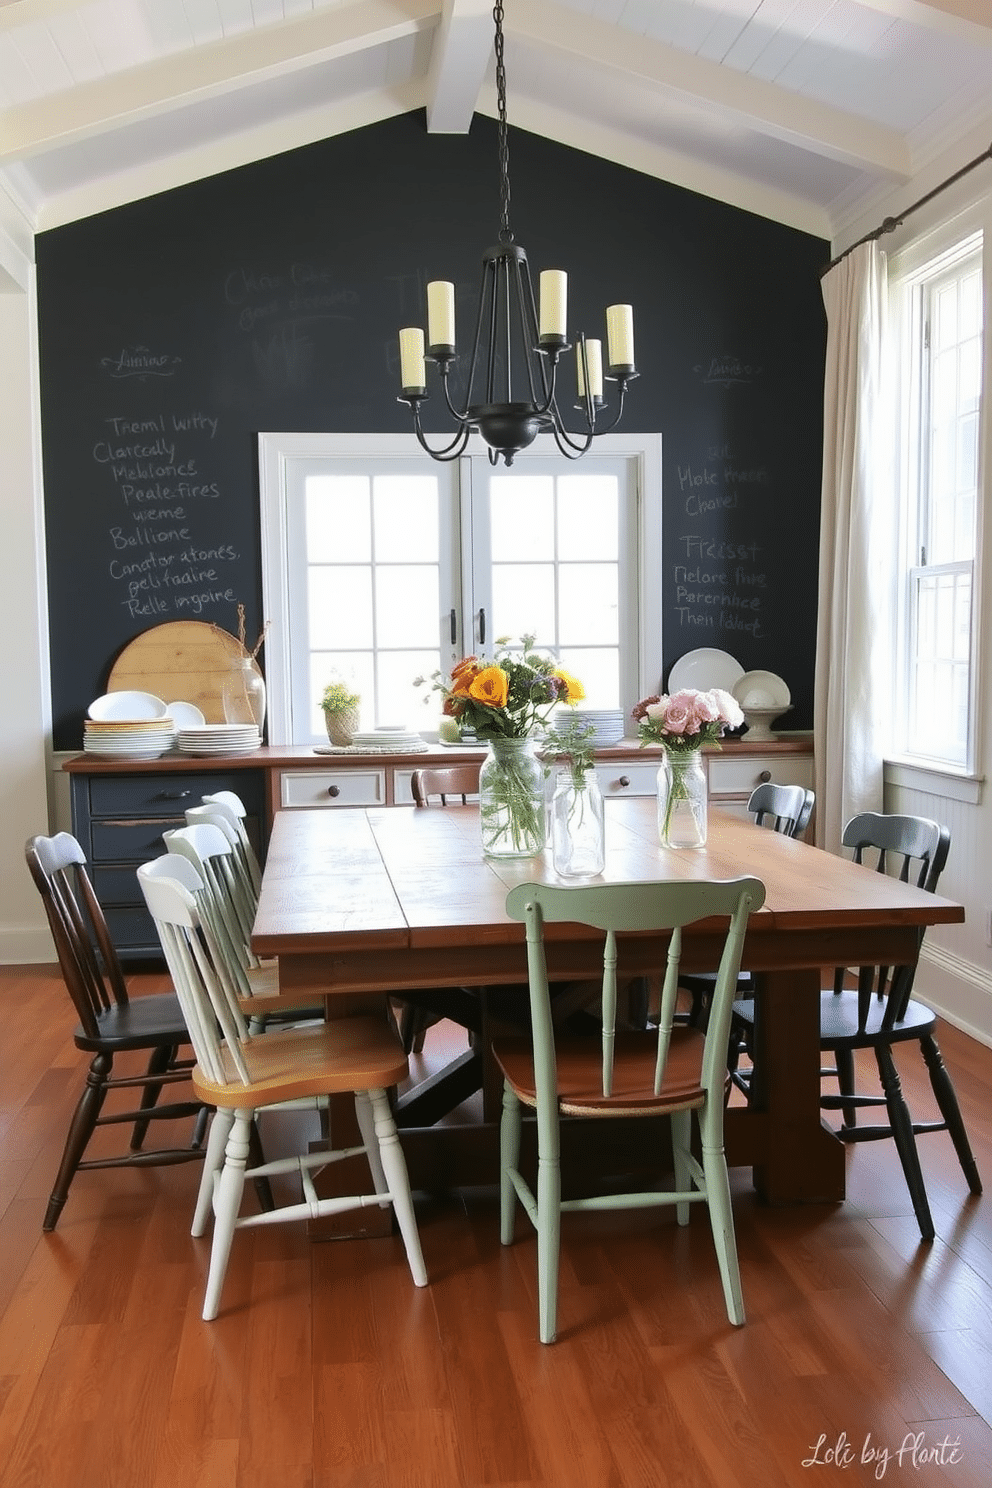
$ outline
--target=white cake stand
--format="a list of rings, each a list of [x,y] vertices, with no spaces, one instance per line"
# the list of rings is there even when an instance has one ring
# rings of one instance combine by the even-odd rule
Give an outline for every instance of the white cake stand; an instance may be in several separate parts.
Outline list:
[[[792,709],[791,705],[784,708],[780,705],[768,707],[751,707],[741,704],[747,727],[746,737],[749,742],[764,742],[773,741],[776,737],[771,728],[772,722]]]

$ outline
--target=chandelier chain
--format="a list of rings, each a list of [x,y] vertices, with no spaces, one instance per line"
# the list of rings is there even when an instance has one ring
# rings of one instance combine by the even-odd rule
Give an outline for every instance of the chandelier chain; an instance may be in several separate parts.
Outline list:
[[[496,0],[493,12],[495,27],[495,38],[494,43],[498,117],[498,155],[500,174],[501,213],[500,242],[511,243],[514,237],[509,222],[510,185],[509,178],[509,161],[503,28],[502,23],[504,14],[502,0]]]

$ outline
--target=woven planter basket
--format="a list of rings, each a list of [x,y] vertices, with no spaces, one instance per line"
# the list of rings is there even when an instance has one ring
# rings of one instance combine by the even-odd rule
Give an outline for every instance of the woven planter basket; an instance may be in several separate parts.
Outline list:
[[[342,747],[350,746],[354,734],[358,729],[360,721],[360,711],[357,707],[347,710],[324,713],[328,737],[332,744]]]

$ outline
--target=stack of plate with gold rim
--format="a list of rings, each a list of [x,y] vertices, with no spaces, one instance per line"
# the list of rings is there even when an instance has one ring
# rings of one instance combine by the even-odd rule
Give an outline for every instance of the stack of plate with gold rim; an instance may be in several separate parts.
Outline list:
[[[175,740],[175,727],[170,716],[151,719],[121,720],[101,720],[87,719],[84,723],[83,753],[105,758],[150,759],[158,757],[173,747]]]

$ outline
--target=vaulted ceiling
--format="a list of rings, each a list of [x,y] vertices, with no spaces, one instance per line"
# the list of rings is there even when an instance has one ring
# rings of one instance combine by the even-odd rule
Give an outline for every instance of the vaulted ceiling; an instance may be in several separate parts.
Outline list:
[[[992,141],[992,0],[504,0],[509,123],[834,239],[892,190],[974,140]],[[463,133],[476,110],[494,114],[492,0],[0,0],[0,180],[34,226],[44,228],[154,191],[412,109],[424,108],[431,131]]]

